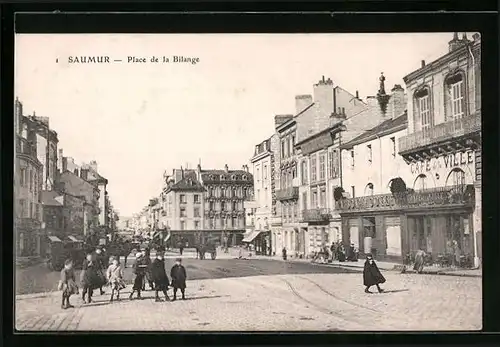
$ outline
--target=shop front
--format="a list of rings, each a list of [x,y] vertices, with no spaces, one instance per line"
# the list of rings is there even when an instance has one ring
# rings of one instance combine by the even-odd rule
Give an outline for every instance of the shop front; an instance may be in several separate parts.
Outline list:
[[[472,267],[478,250],[477,242],[474,238],[472,218],[474,205],[474,188],[470,184],[461,186],[447,187],[417,191],[411,191],[395,196],[391,194],[377,195],[341,200],[338,205],[341,211],[344,243],[347,248],[351,243],[358,249],[361,255],[371,253],[379,259],[396,260],[402,260],[413,256],[418,250],[422,250],[429,254],[434,263],[444,266]]]
[[[22,218],[16,220],[17,239],[16,242],[16,255],[21,257],[38,256],[44,256],[45,252],[45,243],[43,239],[43,232],[41,228],[41,223],[37,220],[29,218]]]

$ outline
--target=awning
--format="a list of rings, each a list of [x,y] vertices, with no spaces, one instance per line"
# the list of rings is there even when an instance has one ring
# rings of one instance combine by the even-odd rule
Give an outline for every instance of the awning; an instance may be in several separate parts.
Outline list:
[[[59,238],[55,236],[51,236],[49,235],[48,237],[51,242],[62,242]]]
[[[243,239],[243,242],[251,242],[262,232],[258,230],[254,230],[256,231],[253,231]]]
[[[69,235],[68,238],[70,240],[74,242],[83,242],[83,241],[73,236]]]
[[[169,232],[168,234],[165,238],[164,241],[166,242],[170,239],[171,235]]]

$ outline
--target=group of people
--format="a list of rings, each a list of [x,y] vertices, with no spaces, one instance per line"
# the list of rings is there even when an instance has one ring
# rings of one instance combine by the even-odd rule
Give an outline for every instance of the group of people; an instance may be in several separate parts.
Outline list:
[[[350,261],[358,261],[359,252],[353,243],[346,249],[342,242],[338,241],[339,242],[332,242],[331,246],[329,247],[325,244],[314,252],[312,258],[312,262],[321,261],[325,263],[329,261],[334,261],[336,260],[341,262]],[[286,247],[283,247],[282,252],[282,256],[283,260],[287,260],[287,251]]]
[[[136,260],[133,267],[134,278],[132,291],[129,296],[131,300],[136,292],[137,298],[141,298],[141,292],[145,291],[146,281],[151,289],[155,291],[155,302],[161,301],[158,293],[163,292],[166,300],[171,301],[166,291],[173,286],[173,300],[177,300],[177,293],[180,288],[183,300],[185,300],[185,293],[187,274],[180,258],[176,259],[175,265],[170,269],[171,282],[167,276],[163,252],[157,251],[156,259],[151,261],[149,249],[144,249],[136,255]],[[83,265],[80,280],[82,291],[82,299],[84,304],[91,303],[94,290],[99,289],[101,296],[105,293],[103,288],[107,283],[111,288],[111,303],[115,298],[119,301],[120,291],[126,287],[124,279],[124,272],[117,255],[108,257],[103,249],[98,248],[94,251],[88,253]],[[79,294],[79,288],[76,282],[73,259],[66,259],[64,267],[61,271],[61,277],[57,288],[62,291],[62,302],[61,307],[64,309],[72,307],[69,300],[72,295]]]

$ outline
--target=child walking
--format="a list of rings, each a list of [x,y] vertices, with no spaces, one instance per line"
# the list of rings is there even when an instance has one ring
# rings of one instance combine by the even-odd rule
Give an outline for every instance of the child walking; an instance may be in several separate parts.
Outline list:
[[[73,261],[70,259],[66,259],[64,267],[61,271],[61,277],[59,283],[58,289],[62,291],[62,301],[61,308],[64,309],[75,307],[69,303],[69,299],[72,294],[78,294],[79,292],[78,287],[76,283],[75,275],[73,267]]]
[[[133,266],[133,271],[135,275],[135,277],[132,290],[129,296],[129,299],[133,299],[133,295],[136,291],[137,293],[137,298],[141,300],[141,292],[143,285],[144,278],[147,265],[145,263],[142,259],[142,253],[137,253],[136,256],[136,261],[134,265]]]
[[[115,291],[116,293],[116,299],[119,300],[120,290],[125,288],[126,286],[123,280],[123,270],[118,259],[112,256],[112,264],[108,266],[107,273],[107,279],[112,289],[111,295],[110,302],[113,302]]]
[[[182,262],[181,258],[177,258],[176,261],[175,265],[171,268],[171,272],[172,284],[174,290],[173,299],[175,302],[177,294],[177,290],[180,289],[182,294],[182,300],[185,300],[185,292],[187,275],[184,266],[180,263]]]
[[[159,296],[159,291],[163,292],[166,301],[171,301],[167,293],[168,287],[170,283],[165,269],[165,265],[164,258],[162,253],[158,253],[156,258],[153,262],[151,266],[151,270],[152,280],[154,282],[155,296],[155,302],[160,302],[161,300]]]

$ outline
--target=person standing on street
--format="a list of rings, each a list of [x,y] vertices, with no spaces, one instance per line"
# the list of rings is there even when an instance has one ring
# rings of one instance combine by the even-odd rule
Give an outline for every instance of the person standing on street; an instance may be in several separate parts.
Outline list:
[[[159,291],[163,292],[166,301],[171,301],[167,293],[168,288],[170,284],[166,271],[163,253],[158,253],[156,259],[152,263],[151,267],[151,271],[152,279],[154,283],[155,297],[155,302],[160,302],[161,300],[159,296]]]
[[[61,308],[64,309],[75,307],[69,303],[69,299],[72,294],[78,294],[78,287],[76,283],[74,270],[73,267],[73,261],[70,259],[66,259],[64,267],[61,271],[61,277],[59,283],[58,289],[62,291],[62,301]]]
[[[179,251],[181,256],[183,255],[184,245],[185,245],[183,241],[181,240],[179,244]]]
[[[287,260],[287,251],[285,247],[283,247],[282,252],[282,256],[283,260]]]
[[[187,274],[185,269],[182,263],[182,258],[177,258],[175,265],[171,269],[170,275],[171,275],[173,290],[174,290],[173,299],[175,302],[177,294],[177,290],[180,289],[182,296],[182,300],[185,300],[185,293]]]
[[[112,258],[112,264],[108,267],[106,275],[109,283],[112,289],[111,295],[110,302],[113,302],[115,291],[117,295],[115,299],[119,300],[120,290],[126,288],[125,284],[123,280],[123,270],[121,266],[117,257]]]
[[[135,275],[133,286],[132,290],[129,296],[129,299],[132,299],[135,292],[137,292],[137,298],[140,299],[141,297],[141,292],[143,285],[144,278],[145,274],[145,270],[146,266],[142,260],[143,255],[141,254],[143,253],[137,253],[136,256],[136,260],[133,266],[133,272]]]
[[[146,291],[146,283],[147,281],[150,289],[150,290],[154,290],[154,286],[151,273],[151,267],[152,263],[150,253],[150,248],[146,248],[141,251],[142,255],[141,260],[146,267],[145,268],[145,274],[143,283],[142,287],[142,291]]]
[[[422,273],[424,267],[425,253],[423,250],[420,249],[416,252],[415,257],[414,265],[413,269],[418,273]]]
[[[107,269],[109,261],[106,258],[106,256],[101,248],[97,248],[95,252],[95,259],[100,282],[99,291],[100,289],[100,295],[102,295],[105,293],[103,289],[102,288],[106,282],[104,271]]]
[[[82,289],[83,287],[82,295],[82,299],[84,303],[91,303],[92,301],[93,290],[98,288],[101,286],[98,271],[98,266],[94,257],[93,254],[89,253],[84,261],[82,268],[81,277]],[[87,295],[87,300],[85,299]]]
[[[383,289],[380,288],[379,284],[382,284],[386,282],[386,280],[378,268],[371,254],[367,254],[363,272],[363,282],[365,286],[365,293],[370,293],[370,287],[374,285],[377,287],[379,293],[383,293]]]

